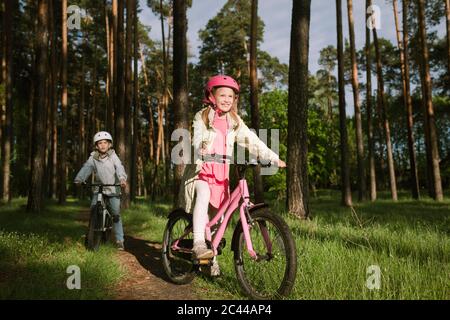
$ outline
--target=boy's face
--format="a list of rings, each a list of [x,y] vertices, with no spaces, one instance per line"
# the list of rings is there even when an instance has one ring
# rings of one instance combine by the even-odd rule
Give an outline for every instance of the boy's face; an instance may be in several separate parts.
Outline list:
[[[101,153],[106,153],[110,148],[111,144],[109,140],[101,140],[97,142],[96,147],[97,145],[97,150]]]

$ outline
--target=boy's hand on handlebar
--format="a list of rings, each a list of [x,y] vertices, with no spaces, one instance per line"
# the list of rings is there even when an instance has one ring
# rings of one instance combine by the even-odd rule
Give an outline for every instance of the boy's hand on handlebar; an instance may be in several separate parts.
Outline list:
[[[127,184],[126,180],[121,180],[120,183],[121,187],[124,188],[128,185]]]
[[[279,159],[278,162],[278,167],[281,168],[286,168],[287,166],[285,162],[283,160]]]

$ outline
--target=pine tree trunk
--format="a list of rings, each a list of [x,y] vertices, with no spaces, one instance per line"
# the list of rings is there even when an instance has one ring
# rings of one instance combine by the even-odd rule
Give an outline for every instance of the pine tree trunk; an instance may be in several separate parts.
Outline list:
[[[132,132],[132,99],[133,91],[132,68],[133,22],[133,10],[134,6],[132,0],[126,1],[126,38],[125,61],[125,95],[124,118],[125,129],[124,133],[125,149],[125,153],[122,155],[123,159],[123,164],[126,172],[130,175],[132,174],[131,169],[131,142],[132,134],[128,134]],[[130,204],[130,190],[131,184],[129,183],[123,191],[122,197],[123,207],[128,208]],[[131,178],[128,182],[133,182]]]
[[[439,159],[438,139],[436,129],[432,97],[432,87],[429,63],[429,53],[427,41],[427,37],[425,19],[425,0],[418,0],[419,35],[421,44],[420,52],[421,56],[421,65],[423,77],[423,81],[422,84],[424,96],[423,98],[426,106],[425,114],[426,114],[425,120],[428,125],[429,147],[432,168],[432,182],[434,198],[437,201],[443,201],[443,194],[440,171],[439,165],[440,157]]]
[[[351,59],[352,67],[352,83],[354,104],[355,116],[355,129],[356,137],[357,155],[358,177],[358,197],[359,201],[364,200],[366,192],[366,183],[364,165],[364,147],[362,129],[362,122],[360,101],[359,94],[359,88],[357,64],[356,58],[355,37],[354,27],[353,8],[352,0],[347,0],[348,12],[348,17],[350,40]]]
[[[184,0],[174,1],[173,8],[174,21],[173,42],[173,87],[174,101],[173,105],[174,111],[174,130],[180,129],[189,130],[188,110],[189,106],[187,80],[187,30],[186,7],[186,1]],[[176,164],[174,171],[174,207],[178,206],[177,200],[182,176],[185,168],[185,164]]]
[[[251,124],[258,134],[260,126],[258,98],[258,89],[257,66],[257,40],[258,18],[257,11],[258,13],[258,0],[252,0],[251,13],[251,23],[250,46],[250,94],[251,116]],[[253,176],[254,180],[254,191],[256,203],[264,202],[263,184],[261,174],[261,167],[258,166],[254,168]]]
[[[1,188],[2,192],[2,202],[10,202],[11,198],[10,182],[11,172],[11,161],[13,141],[13,112],[12,97],[13,85],[12,81],[13,63],[13,34],[12,29],[13,21],[13,17],[16,8],[16,4],[14,0],[5,0],[5,14],[3,18],[4,26],[3,33],[4,31],[5,49],[4,61],[6,62],[4,73],[5,71],[5,117],[2,130],[2,149],[1,153],[2,169],[2,184]]]
[[[447,85],[450,90],[450,0],[445,0],[446,21],[446,25],[447,33],[446,31],[447,43],[447,57],[448,61],[447,68]]]
[[[290,47],[289,76],[288,113],[288,131],[287,186],[287,203],[289,212],[302,219],[306,219],[309,215],[309,186],[307,168],[307,143],[308,139],[307,132],[308,104],[308,65],[309,43],[310,17],[311,0],[298,0],[293,2]]]
[[[346,124],[346,109],[344,79],[343,43],[342,16],[342,0],[336,0],[337,34],[338,69],[339,100],[340,137],[341,165],[341,175],[342,205],[347,206],[352,206],[352,198],[350,182],[349,157],[348,154],[348,136]]]
[[[394,163],[391,140],[390,133],[390,127],[386,112],[386,104],[384,90],[384,81],[382,72],[381,55],[378,40],[376,28],[374,28],[373,31],[374,43],[376,54],[377,75],[378,85],[378,100],[377,98],[378,109],[381,113],[380,118],[383,123],[383,127],[384,131],[386,147],[388,166],[391,194],[394,201],[398,201],[397,190],[395,172]]]
[[[130,184],[130,196],[132,201],[135,201],[136,196],[139,183],[138,174],[139,174],[138,165],[138,146],[140,142],[140,130],[138,118],[139,114],[140,106],[139,87],[138,70],[138,58],[139,60],[138,51],[139,44],[138,39],[138,2],[135,0],[133,2],[133,37],[134,43],[133,48],[134,74],[133,72],[134,77],[133,84],[134,82],[133,90],[134,88],[133,97],[133,126],[132,147],[131,154],[130,173],[131,177]]]
[[[410,93],[409,59],[408,58],[408,31],[407,10],[408,4],[407,0],[402,0],[403,8],[403,40],[402,42],[401,37],[398,20],[398,15],[397,0],[393,0],[394,14],[397,36],[398,45],[400,53],[401,72],[402,76],[403,92],[404,104],[406,112],[407,125],[408,145],[410,164],[411,187],[412,197],[415,199],[419,199],[419,184],[415,147],[413,132],[413,122],[412,101]]]
[[[118,155],[122,162],[125,168],[127,168],[128,159],[127,157],[126,142],[125,119],[125,85],[124,72],[126,72],[127,65],[125,64],[125,71],[124,69],[124,59],[123,55],[124,41],[124,3],[120,0],[118,3],[117,36],[116,56],[117,58],[117,93],[115,119],[116,129],[115,128],[116,136],[116,143]],[[126,190],[122,195],[122,204],[123,208],[127,208],[129,197]],[[126,174],[129,174],[128,170]]]
[[[68,40],[67,17],[67,0],[62,0],[62,52],[61,50],[62,57],[61,68],[62,66],[61,75],[61,112],[62,116],[61,131],[61,142],[59,166],[59,177],[60,181],[58,198],[60,205],[64,203],[66,199],[66,145],[67,115],[68,96],[67,85],[67,56]]]
[[[52,119],[51,138],[51,159],[52,157],[51,166],[52,170],[51,177],[52,181],[51,186],[52,186],[51,197],[56,198],[56,194],[58,187],[58,176],[57,172],[58,166],[58,128],[57,124],[58,106],[58,90],[57,85],[59,72],[58,71],[59,66],[57,60],[57,35],[56,31],[57,29],[56,20],[53,20],[52,24],[56,27],[52,36],[52,60],[51,64],[52,72],[52,96],[51,115]]]
[[[367,111],[368,143],[369,174],[370,178],[370,200],[375,201],[377,197],[376,172],[375,168],[374,145],[373,127],[372,112],[372,84],[371,67],[370,44],[370,30],[366,25],[366,45],[365,49],[366,63],[366,99]],[[366,0],[366,11],[372,4],[372,0]],[[366,13],[366,21],[369,19],[370,15]]]
[[[45,141],[46,135],[46,120],[47,116],[46,111],[46,76],[48,68],[47,64],[48,46],[48,0],[38,0],[38,23],[36,37],[36,76],[35,80],[36,86],[36,94],[33,115],[32,156],[30,180],[27,207],[28,212],[40,213],[43,206],[43,180],[45,160],[45,153],[46,145],[41,141]]]

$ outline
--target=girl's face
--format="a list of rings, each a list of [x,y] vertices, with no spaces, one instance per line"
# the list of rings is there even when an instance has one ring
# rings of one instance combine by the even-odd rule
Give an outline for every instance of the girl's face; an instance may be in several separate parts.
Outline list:
[[[100,153],[105,153],[110,149],[111,145],[110,141],[108,140],[101,140],[97,142],[97,148]]]
[[[215,90],[214,95],[214,96],[216,103],[217,108],[223,112],[227,112],[231,110],[235,101],[236,97],[234,90],[230,88],[226,87],[220,87]]]

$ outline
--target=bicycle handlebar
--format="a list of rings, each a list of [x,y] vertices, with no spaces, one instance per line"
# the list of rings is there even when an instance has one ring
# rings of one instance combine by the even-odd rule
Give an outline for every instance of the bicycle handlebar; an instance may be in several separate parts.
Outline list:
[[[225,163],[232,160],[232,157],[227,155],[217,154],[213,153],[215,154],[207,154],[203,156],[202,155],[202,160],[208,162],[212,162]],[[261,162],[258,158],[258,160],[247,161],[246,159],[244,163],[240,164],[239,162],[238,165],[253,166],[261,165],[261,167],[271,167],[272,165],[271,161],[267,162],[269,163],[265,163]]]
[[[85,182],[83,182],[80,184],[86,187],[100,187],[98,186],[107,187],[119,187],[122,185],[120,184],[90,184],[89,182],[89,184]]]

